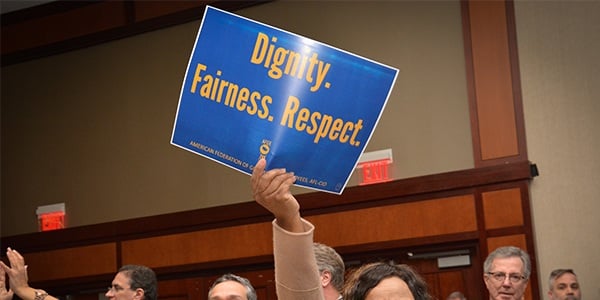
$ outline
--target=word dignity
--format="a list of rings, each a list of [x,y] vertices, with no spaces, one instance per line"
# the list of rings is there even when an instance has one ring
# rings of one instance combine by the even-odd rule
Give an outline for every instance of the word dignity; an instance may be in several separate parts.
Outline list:
[[[325,78],[330,67],[330,64],[319,60],[316,52],[309,56],[280,47],[275,48],[274,42],[277,42],[277,37],[271,37],[273,44],[269,44],[269,37],[263,33],[258,33],[251,59],[251,63],[256,64],[263,64],[265,68],[269,69],[268,76],[274,79],[279,79],[284,74],[301,79],[304,78],[309,83],[315,83],[311,86],[310,91],[315,92],[319,90]],[[285,70],[279,68],[285,64]],[[329,82],[324,86],[329,89]]]

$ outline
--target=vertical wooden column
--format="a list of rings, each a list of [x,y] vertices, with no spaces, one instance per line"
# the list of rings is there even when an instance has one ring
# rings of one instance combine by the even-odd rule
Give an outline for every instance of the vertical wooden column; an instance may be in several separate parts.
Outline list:
[[[517,46],[514,5],[511,0],[496,0],[488,1],[466,0],[461,2],[462,7],[465,56],[473,146],[473,157],[475,168],[481,167],[527,161],[527,150],[525,140],[525,131]],[[483,250],[489,252],[500,246],[513,245],[528,251],[531,256],[534,270],[525,299],[539,299],[539,291],[535,268],[535,250],[533,246],[533,233],[531,229],[531,213],[529,205],[529,186],[526,182],[520,189],[510,189],[483,193],[478,201],[483,209],[484,223],[479,223],[483,228],[480,243]]]
[[[526,161],[528,160],[525,139],[525,132],[518,57],[514,5],[512,1],[497,0],[489,1],[466,0],[461,2],[462,6],[466,69],[470,110],[474,160],[475,168],[480,167]],[[537,277],[529,201],[529,185],[525,182],[520,189],[511,189],[483,192],[478,200],[482,208],[484,222],[480,242],[481,248],[486,254],[501,246],[514,245],[526,250],[531,255],[533,272],[525,296],[527,300],[538,299],[540,295]]]
[[[462,6],[463,16],[463,25],[468,85],[475,167],[487,166],[519,161],[527,160],[520,82],[517,53],[513,3],[502,1],[464,1]]]

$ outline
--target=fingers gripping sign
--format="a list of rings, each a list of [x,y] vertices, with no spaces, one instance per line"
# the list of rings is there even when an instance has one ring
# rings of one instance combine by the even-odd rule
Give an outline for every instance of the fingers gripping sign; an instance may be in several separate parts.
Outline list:
[[[283,214],[286,214],[286,208],[285,206],[290,204],[288,202],[290,197],[293,198],[289,188],[295,181],[294,173],[290,172],[286,172],[286,170],[282,168],[265,171],[266,161],[264,158],[259,160],[253,171],[252,180],[254,197],[256,201],[270,211],[276,216]]]
[[[275,217],[279,225],[283,228],[290,231],[303,230],[303,226],[300,220],[299,205],[297,201],[290,191],[291,186],[295,181],[295,177],[293,172],[288,172],[284,169],[273,169],[265,172],[266,160],[262,157],[254,167],[251,179],[254,199],[257,202],[272,213]]]

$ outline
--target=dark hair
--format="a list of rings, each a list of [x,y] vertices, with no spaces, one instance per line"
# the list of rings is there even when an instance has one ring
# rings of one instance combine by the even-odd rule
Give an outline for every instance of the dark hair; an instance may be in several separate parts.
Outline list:
[[[363,300],[371,289],[378,285],[384,279],[392,277],[398,277],[406,283],[415,300],[430,300],[431,298],[428,292],[426,283],[412,268],[407,265],[401,264],[396,264],[391,261],[389,262],[376,262],[363,265],[351,273],[345,285],[343,299],[346,300]]]
[[[234,274],[229,273],[223,275],[215,280],[209,289],[208,295],[209,297],[213,289],[217,284],[228,281],[231,281],[239,283],[246,288],[246,296],[248,300],[257,300],[257,295],[255,290],[252,285],[248,279]]]
[[[158,296],[157,293],[157,279],[154,271],[146,266],[138,265],[125,265],[120,268],[118,272],[123,273],[129,277],[130,288],[133,290],[140,288],[144,291],[144,300],[156,300]]]

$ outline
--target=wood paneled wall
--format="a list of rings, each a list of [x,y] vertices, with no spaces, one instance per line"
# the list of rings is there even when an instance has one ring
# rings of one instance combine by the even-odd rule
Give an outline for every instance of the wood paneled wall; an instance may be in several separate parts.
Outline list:
[[[59,249],[40,252],[26,253],[26,261],[29,266],[28,273],[30,281],[34,282],[44,280],[51,280],[80,277],[100,274],[113,273],[117,270],[117,251],[116,243],[111,243],[92,244],[87,246]],[[15,248],[21,251],[27,251],[27,249]],[[15,245],[12,247],[17,247],[20,245]]]
[[[436,245],[479,244],[481,255],[474,265],[481,265],[486,253],[501,245],[517,245],[532,252],[528,188],[528,183],[531,178],[529,163],[521,163],[452,172],[384,183],[350,188],[341,196],[322,193],[314,193],[297,195],[302,207],[302,214],[316,226],[315,240],[334,246],[343,256],[354,255],[375,250],[380,251],[419,246]],[[89,226],[85,228],[86,235],[79,232],[82,228],[75,228],[3,238],[2,243],[20,250],[25,256],[30,267],[30,279],[33,285],[65,293],[73,292],[73,280],[89,286],[103,287],[120,266],[126,264],[142,264],[155,268],[160,278],[183,277],[189,273],[209,275],[231,269],[242,272],[262,267],[272,268],[272,217],[254,202],[219,207]],[[78,246],[63,247],[62,239]],[[531,294],[535,291],[538,282],[532,282]],[[328,201],[328,197],[335,197],[335,201]],[[56,239],[47,239],[52,234]]]
[[[474,196],[470,194],[457,196],[424,200],[416,202],[401,203],[326,214],[307,217],[319,230],[315,232],[315,239],[326,241],[329,245],[342,246],[351,246],[389,241],[425,238],[455,234],[477,232]],[[460,222],[456,222],[456,216],[461,216]]]
[[[197,231],[139,239],[123,241],[121,245],[122,264],[142,264],[154,268],[174,266],[224,260],[241,259],[268,255],[272,255],[271,230],[271,224],[266,222],[250,224]]]

